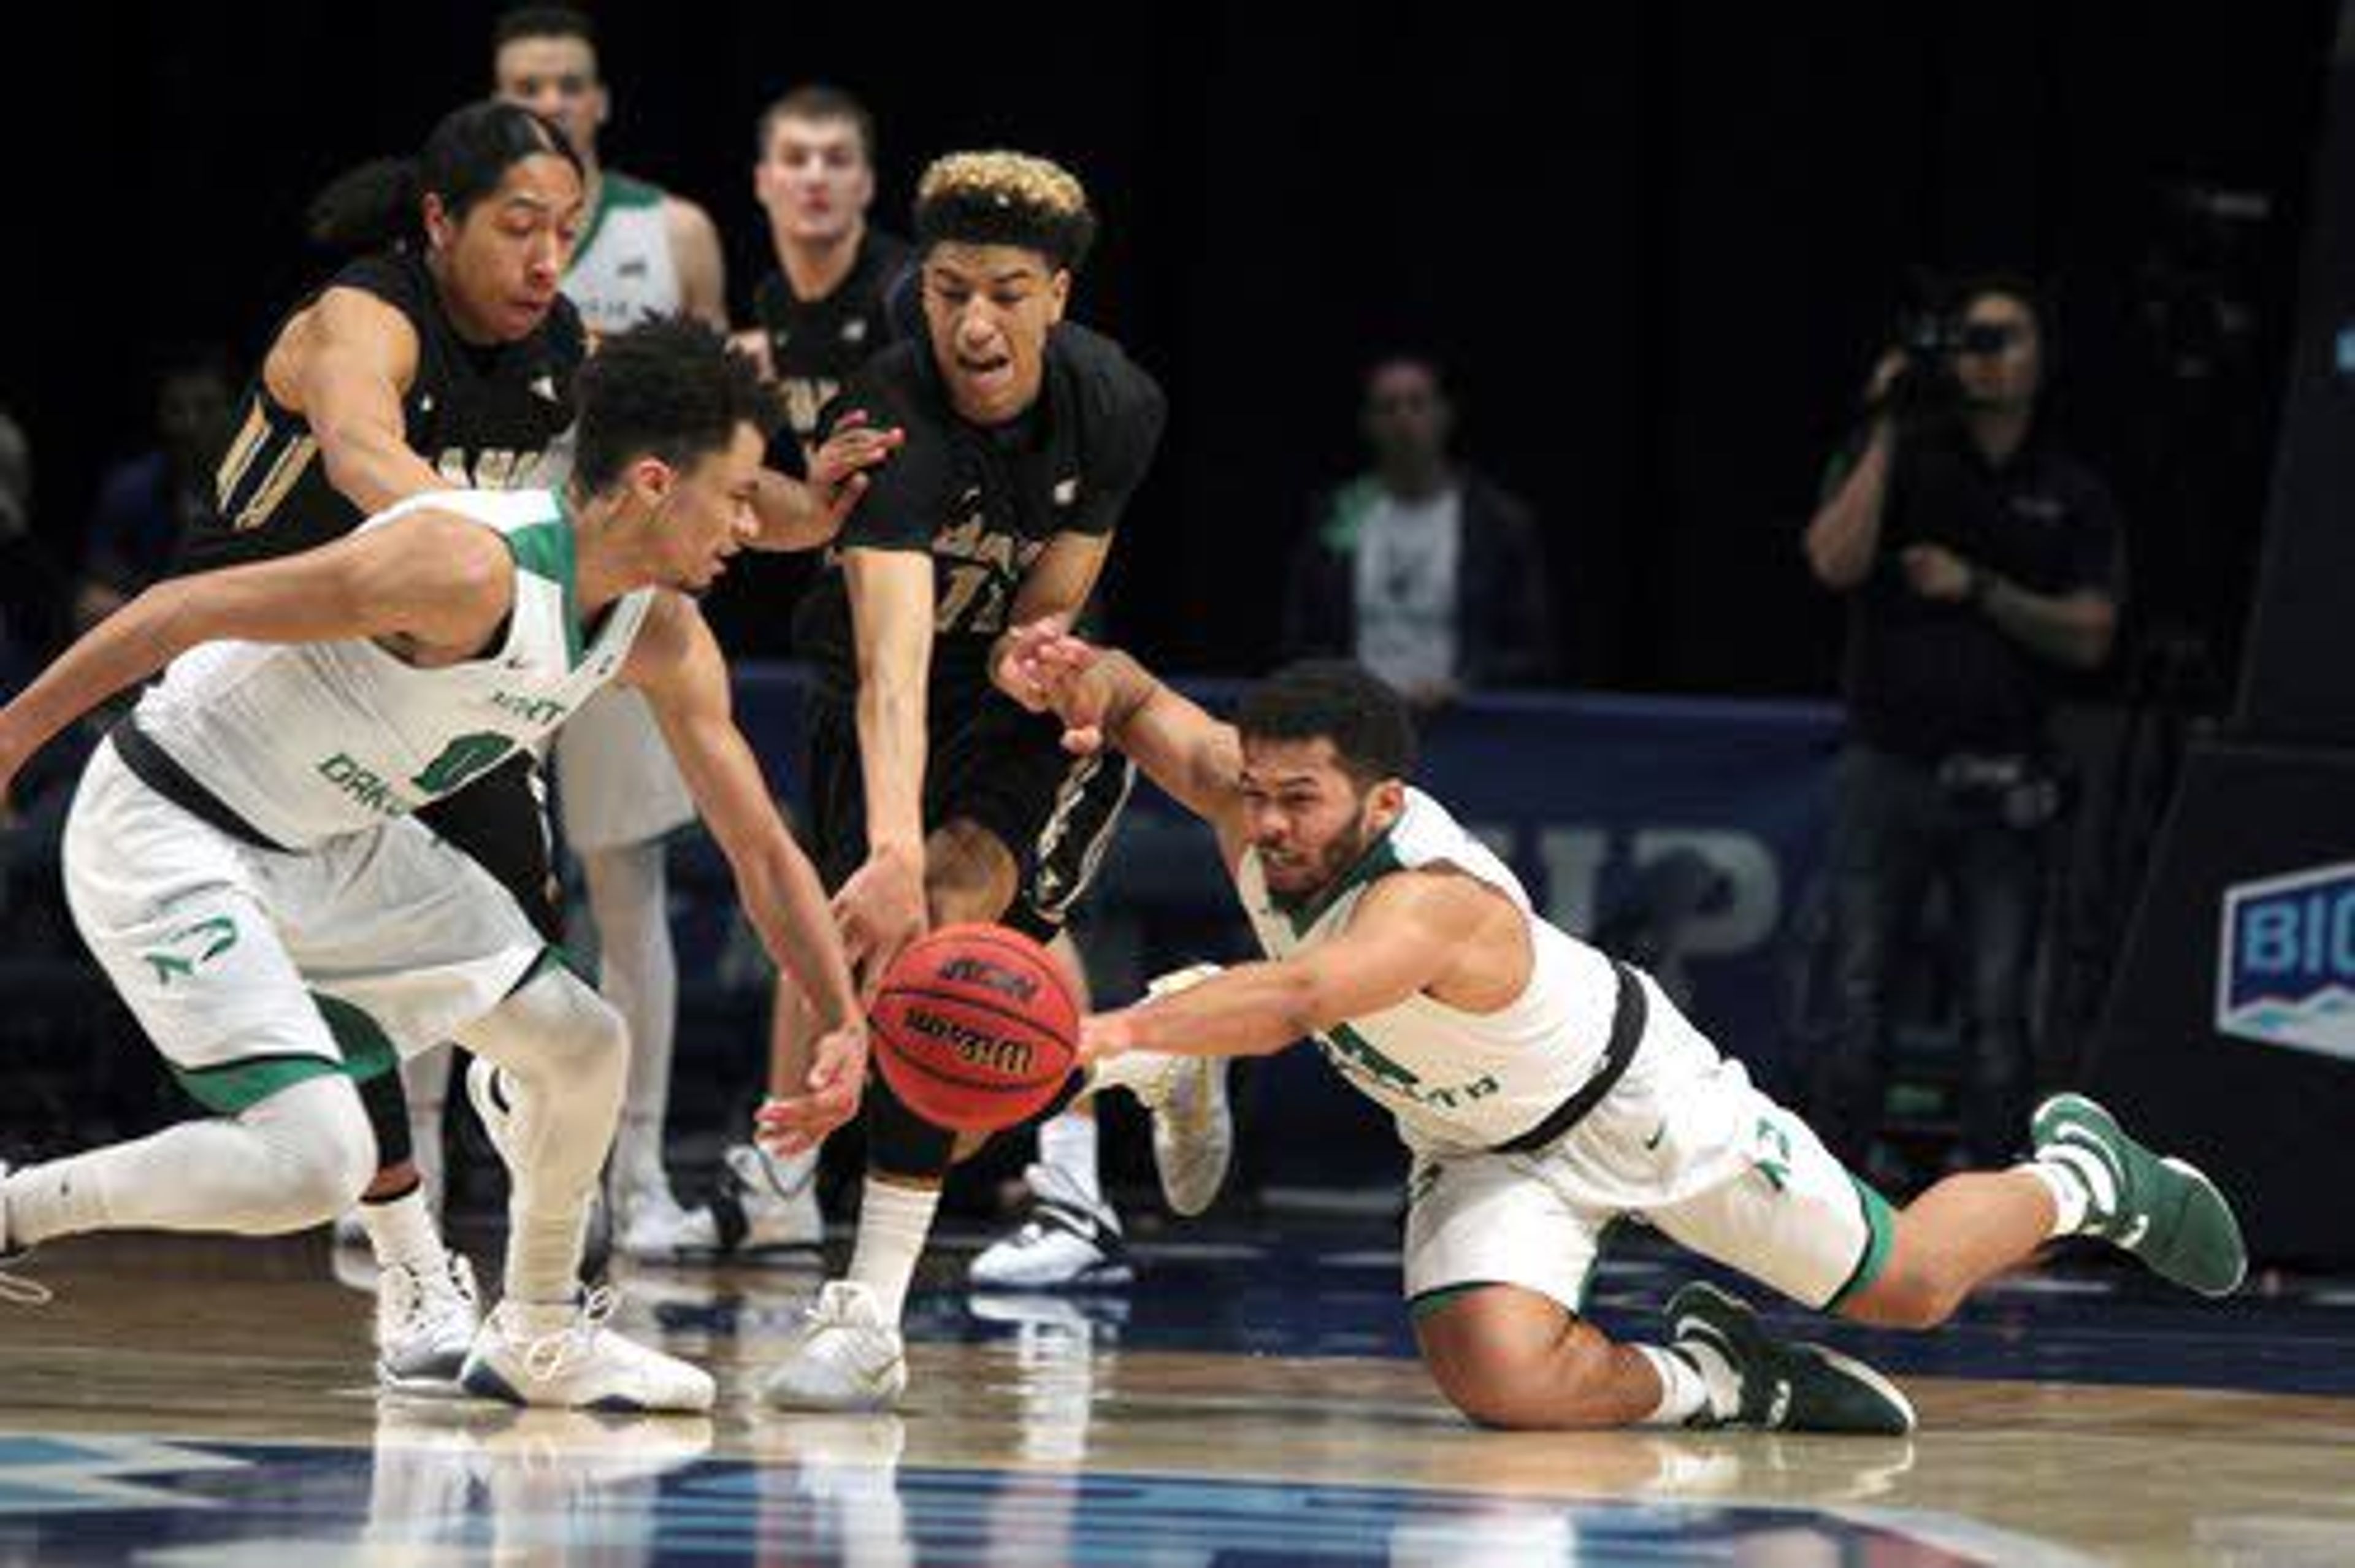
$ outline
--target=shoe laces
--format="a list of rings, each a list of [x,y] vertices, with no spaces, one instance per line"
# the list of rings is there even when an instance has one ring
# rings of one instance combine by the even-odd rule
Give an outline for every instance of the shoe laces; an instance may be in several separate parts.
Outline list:
[[[619,1296],[612,1287],[601,1285],[587,1294],[581,1303],[575,1318],[561,1329],[538,1337],[526,1347],[524,1360],[525,1370],[535,1379],[545,1381],[557,1378],[579,1355],[585,1354],[591,1341],[618,1308]]]
[[[421,1330],[473,1312],[479,1301],[469,1264],[462,1254],[448,1253],[439,1265],[421,1269],[407,1264],[393,1264],[384,1274],[393,1293],[393,1315],[406,1329]]]

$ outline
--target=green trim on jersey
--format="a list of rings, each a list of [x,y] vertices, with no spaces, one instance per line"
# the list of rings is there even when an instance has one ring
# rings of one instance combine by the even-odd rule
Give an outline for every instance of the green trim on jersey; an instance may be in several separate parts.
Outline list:
[[[377,1021],[361,1008],[339,998],[314,991],[310,995],[342,1054],[341,1059],[295,1054],[257,1055],[198,1069],[168,1064],[182,1087],[205,1108],[221,1115],[235,1115],[299,1083],[331,1074],[346,1075],[359,1083],[398,1069],[398,1052]]]
[[[1368,848],[1356,862],[1316,895],[1296,902],[1271,892],[1271,901],[1292,923],[1295,935],[1305,937],[1321,917],[1347,893],[1388,873],[1405,869],[1391,842],[1395,823]]]
[[[550,493],[558,512],[557,520],[508,530],[503,536],[518,568],[558,584],[562,596],[568,668],[578,668],[582,660],[583,636],[577,595],[576,539],[570,510],[560,494]]]
[[[1856,1191],[1868,1232],[1864,1251],[1849,1277],[1826,1303],[1821,1310],[1833,1311],[1875,1281],[1884,1270],[1893,1244],[1895,1216],[1886,1199],[1850,1172],[1849,1177]]]
[[[609,170],[600,174],[597,203],[573,248],[573,260],[589,255],[601,231],[609,210],[660,205],[666,194],[658,187]]]

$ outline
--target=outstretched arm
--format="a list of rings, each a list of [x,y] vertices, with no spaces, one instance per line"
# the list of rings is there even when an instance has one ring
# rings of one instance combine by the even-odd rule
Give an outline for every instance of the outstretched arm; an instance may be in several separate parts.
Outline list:
[[[1129,756],[1156,784],[1214,827],[1231,864],[1243,844],[1241,746],[1235,731],[1157,679],[1132,656],[1117,649],[1101,649],[1066,632],[1059,617],[1018,626],[1001,641],[993,673],[1000,688],[1032,711],[1055,711],[1066,724],[1065,746],[1083,753],[1109,744]]]
[[[367,514],[411,496],[450,485],[408,443],[401,399],[415,377],[419,348],[415,330],[399,311],[380,298],[355,288],[330,288],[287,327],[265,360],[264,378],[272,397],[308,422],[332,487]]]
[[[808,458],[808,478],[800,480],[770,466],[761,470],[751,502],[759,529],[751,543],[754,549],[773,552],[805,551],[833,543],[848,514],[858,506],[871,484],[868,471],[885,461],[904,441],[904,432],[898,427],[874,428],[854,411]]]
[[[19,768],[56,733],[116,693],[157,673],[181,654],[204,643],[229,640],[284,644],[403,636],[429,647],[470,652],[490,635],[512,603],[513,573],[504,545],[490,529],[454,515],[426,511],[290,558],[158,582],[79,639],[0,712],[0,796]]]
[[[803,1083],[771,1082],[771,1093],[802,1129],[817,1137],[856,1113],[866,1067],[866,1032],[847,960],[817,876],[779,816],[752,750],[733,720],[727,672],[718,645],[696,607],[677,594],[664,593],[642,628],[622,677],[647,696],[698,811],[728,859],[741,903],[770,955],[812,1000],[824,1029],[808,1076]]]
[[[1295,957],[1235,965],[1195,985],[1117,1011],[1091,1015],[1082,1024],[1082,1057],[1088,1061],[1133,1050],[1212,1056],[1265,1054],[1348,1020],[1385,1011],[1440,981],[1459,960],[1465,933],[1476,929],[1484,912],[1477,886],[1458,876],[1409,872],[1387,877],[1368,894],[1338,936]]]

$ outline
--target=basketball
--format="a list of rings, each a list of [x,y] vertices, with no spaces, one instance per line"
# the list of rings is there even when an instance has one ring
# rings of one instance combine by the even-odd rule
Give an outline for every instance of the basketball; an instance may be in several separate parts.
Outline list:
[[[937,1125],[962,1131],[994,1131],[1022,1123],[1045,1107],[1064,1083],[1075,1060],[1079,1009],[1060,971],[1044,947],[1019,933],[994,924],[964,923],[943,927],[907,946],[887,971],[870,1019],[880,1068],[894,1092],[911,1111]]]

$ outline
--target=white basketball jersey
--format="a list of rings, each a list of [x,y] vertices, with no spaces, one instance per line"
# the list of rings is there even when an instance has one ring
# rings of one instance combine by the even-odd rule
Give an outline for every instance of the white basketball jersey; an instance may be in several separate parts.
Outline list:
[[[1404,814],[1343,878],[1309,908],[1287,911],[1270,897],[1257,851],[1246,848],[1234,873],[1242,902],[1263,951],[1278,960],[1312,948],[1345,929],[1359,901],[1383,874],[1424,866],[1447,865],[1497,889],[1523,912],[1535,959],[1528,985],[1514,1001],[1493,1014],[1468,1014],[1418,994],[1388,1009],[1334,1027],[1316,1040],[1328,1060],[1351,1084],[1393,1114],[1402,1138],[1418,1152],[1457,1153],[1495,1147],[1532,1128],[1580,1087],[1599,1066],[1609,1039],[1618,993],[1615,974],[1607,957],[1538,917],[1515,874],[1430,796],[1409,788]]]
[[[135,708],[135,722],[185,771],[264,837],[287,848],[301,848],[400,816],[458,788],[520,747],[537,745],[619,669],[655,598],[651,588],[630,593],[611,605],[594,636],[585,641],[577,606],[573,526],[558,495],[546,491],[457,491],[413,496],[361,524],[373,529],[422,508],[461,514],[500,534],[515,563],[515,601],[498,646],[456,666],[419,668],[371,640],[280,645],[230,641],[205,645],[177,657]]]
[[[577,247],[561,285],[591,332],[607,336],[654,316],[672,316],[680,310],[682,294],[664,215],[665,194],[659,187],[607,171],[601,176],[598,205]]]

